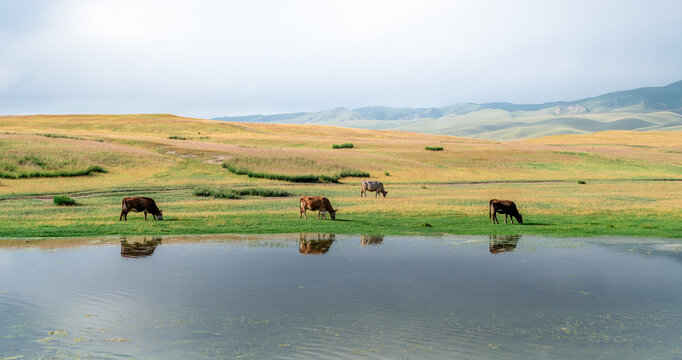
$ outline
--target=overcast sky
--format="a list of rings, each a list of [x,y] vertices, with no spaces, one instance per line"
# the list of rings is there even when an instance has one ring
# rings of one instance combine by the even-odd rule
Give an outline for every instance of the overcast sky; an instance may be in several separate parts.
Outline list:
[[[77,113],[170,113],[199,117],[321,110],[342,106],[351,108],[370,105],[423,107],[442,106],[457,103],[502,101],[528,103],[579,99],[607,92],[646,86],[662,86],[682,79],[682,1],[547,1],[398,1],[319,1],[137,1],[31,1],[0,0],[0,114]]]

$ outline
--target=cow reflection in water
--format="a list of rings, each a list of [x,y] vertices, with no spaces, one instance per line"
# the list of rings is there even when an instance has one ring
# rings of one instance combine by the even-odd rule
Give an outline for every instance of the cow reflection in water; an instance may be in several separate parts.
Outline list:
[[[161,237],[154,237],[151,241],[147,241],[145,237],[142,243],[137,242],[133,243],[128,243],[127,240],[121,240],[121,256],[124,257],[134,258],[151,256],[154,252],[156,248],[161,241]]]
[[[489,250],[491,254],[514,251],[521,236],[522,235],[490,235],[490,245]]]
[[[335,240],[335,234],[300,234],[299,249],[299,253],[306,255],[320,254],[324,254],[328,252],[332,244]]]
[[[382,243],[384,239],[384,235],[362,235],[361,240],[361,245],[363,246],[374,245],[378,245]]]

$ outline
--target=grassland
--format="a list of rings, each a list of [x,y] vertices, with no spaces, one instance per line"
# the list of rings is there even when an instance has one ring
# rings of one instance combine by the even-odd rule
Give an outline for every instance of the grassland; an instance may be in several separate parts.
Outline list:
[[[26,237],[232,233],[287,233],[296,232],[412,234],[507,234],[512,233],[566,236],[626,235],[682,238],[682,133],[612,131],[587,135],[563,135],[516,142],[500,142],[390,131],[363,130],[304,125],[242,124],[152,114],[148,115],[0,116],[0,150],[16,159],[30,155],[52,160],[53,171],[99,166],[108,172],[72,177],[2,179],[0,191],[0,237]],[[253,171],[265,171],[293,176],[304,174],[337,174],[344,169],[370,173],[372,179],[383,181],[390,195],[385,199],[359,198],[359,178],[340,178],[339,183],[301,184],[236,175],[221,166],[226,160]],[[128,222],[118,222],[121,197],[137,195],[154,197],[164,213],[164,221],[144,221],[142,215],[131,213]],[[297,197],[303,195],[327,196],[339,210],[338,221],[299,220]],[[487,203],[490,198],[515,199],[527,225],[489,225]],[[193,196],[193,191],[200,187],[232,189],[248,195],[238,199]],[[293,197],[249,197],[249,188],[283,189]],[[72,196],[80,206],[60,207],[52,202],[54,195]],[[354,149],[332,149],[329,144],[354,143]],[[426,146],[442,145],[443,151],[423,151]]]

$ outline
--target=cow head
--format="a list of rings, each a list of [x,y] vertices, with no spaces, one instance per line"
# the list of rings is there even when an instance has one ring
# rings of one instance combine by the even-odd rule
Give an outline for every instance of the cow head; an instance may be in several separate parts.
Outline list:
[[[516,213],[515,217],[520,224],[524,224],[523,223],[522,215],[521,214],[517,212],[517,215]]]
[[[160,211],[156,214],[152,214],[156,220],[163,220],[162,210],[158,210]]]
[[[385,198],[388,192],[389,191],[383,191],[382,193],[384,198]]]
[[[337,208],[336,210],[332,210],[328,211],[330,215],[332,220],[335,220],[335,216],[337,211],[339,210]]]

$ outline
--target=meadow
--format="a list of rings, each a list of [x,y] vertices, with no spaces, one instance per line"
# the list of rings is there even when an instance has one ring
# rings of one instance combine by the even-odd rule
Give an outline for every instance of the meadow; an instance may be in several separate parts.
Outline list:
[[[557,236],[631,235],[682,238],[682,132],[658,132],[609,131],[585,135],[564,135],[509,142],[491,141],[393,131],[362,130],[310,125],[287,125],[236,123],[186,118],[163,114],[137,115],[84,115],[0,116],[0,172],[22,176],[5,176],[0,183],[0,237],[28,237],[242,233],[442,234],[535,234]],[[299,220],[298,197],[303,195],[326,196],[338,210],[337,221]],[[164,212],[164,221],[145,221],[142,214],[130,213],[127,222],[118,221],[123,196],[150,196]],[[487,203],[490,198],[514,199],[524,217],[525,225],[489,224]],[[328,176],[338,180],[304,183],[240,175],[223,167],[228,163],[250,173],[268,173],[294,177],[303,175]],[[389,193],[386,199],[360,198],[360,177],[342,176],[368,173],[370,179],[382,181]],[[194,196],[201,189],[217,189],[240,196]],[[76,206],[57,206],[52,199],[61,194],[76,199]],[[62,176],[95,167],[103,171],[80,176]],[[269,190],[285,192],[292,196],[261,196]],[[28,176],[39,172],[54,173],[54,177]],[[353,147],[333,149],[334,144],[353,143]],[[425,147],[443,147],[442,151],[428,151]]]

